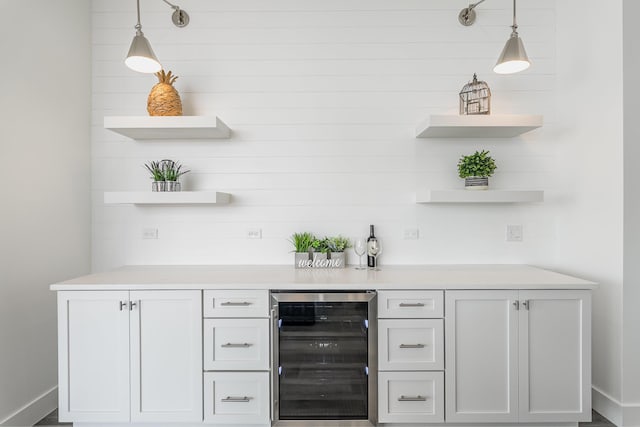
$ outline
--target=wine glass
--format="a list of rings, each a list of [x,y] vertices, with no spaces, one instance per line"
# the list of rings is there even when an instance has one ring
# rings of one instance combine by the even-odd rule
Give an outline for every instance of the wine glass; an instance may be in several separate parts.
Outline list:
[[[366,268],[362,266],[362,257],[365,253],[366,251],[366,247],[364,239],[360,238],[354,240],[354,251],[359,257],[359,266],[354,269],[358,270],[362,270],[366,269]]]
[[[378,264],[377,258],[382,252],[382,247],[380,241],[376,240],[370,243],[368,250],[370,255],[374,257],[374,265],[373,270],[378,271],[380,271],[380,267],[379,269]]]

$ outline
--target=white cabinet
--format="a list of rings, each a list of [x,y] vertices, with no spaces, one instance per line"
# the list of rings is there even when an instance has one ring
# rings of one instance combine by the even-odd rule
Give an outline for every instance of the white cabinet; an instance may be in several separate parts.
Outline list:
[[[446,420],[452,422],[562,422],[590,420],[590,347],[591,325],[590,320],[591,304],[589,291],[496,291],[447,291],[445,296],[446,394]]]
[[[130,416],[129,381],[129,323],[128,306],[122,307],[121,302],[128,301],[128,291],[66,291],[58,293],[58,340],[59,420],[65,422],[88,422],[92,421],[115,422],[128,421]]]
[[[233,290],[205,290],[203,295],[204,337],[204,422],[211,424],[238,425],[246,426],[252,424],[269,425],[272,398],[270,390],[270,343],[269,292],[265,290]]]
[[[378,418],[381,423],[444,423],[444,369],[443,304],[443,291],[414,291],[404,290],[394,291],[384,290],[378,292],[378,358],[379,362],[378,383]]]
[[[202,420],[202,348],[201,291],[64,291],[58,293],[59,379],[60,420],[79,422],[105,421],[134,422],[197,422]]]

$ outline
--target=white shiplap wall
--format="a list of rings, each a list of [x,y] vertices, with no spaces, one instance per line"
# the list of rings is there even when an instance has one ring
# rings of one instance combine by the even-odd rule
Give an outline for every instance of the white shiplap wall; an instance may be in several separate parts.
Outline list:
[[[491,0],[478,7],[478,22],[471,28],[457,23],[458,11],[469,3],[465,0],[179,0],[180,5],[192,16],[188,27],[178,30],[170,21],[171,9],[160,0],[141,0],[143,29],[164,67],[180,76],[177,83],[187,115],[219,115],[233,130],[232,139],[209,142],[135,142],[101,128],[104,115],[146,115],[146,97],[156,77],[131,72],[122,64],[135,30],[135,0],[93,0],[93,269],[99,271],[124,264],[161,263],[193,264],[292,263],[288,238],[293,232],[307,230],[320,234],[366,235],[370,223],[375,224],[384,248],[381,263],[478,263],[522,262],[546,264],[553,256],[555,213],[563,199],[556,183],[556,143],[563,130],[555,121],[556,95],[555,56],[555,2],[551,0],[519,1],[519,29],[534,65],[528,72],[512,76],[497,76],[490,71],[510,32],[511,0]],[[502,140],[415,140],[414,128],[429,113],[457,113],[457,93],[475,72],[493,88],[493,113],[543,113],[546,127],[518,138]],[[414,204],[416,188],[453,188],[463,186],[455,171],[458,157],[483,148],[490,149],[500,166],[491,183],[496,188],[545,189],[545,204],[440,206]],[[175,158],[192,170],[183,183],[188,190],[211,189],[233,193],[231,205],[207,207],[164,207],[104,206],[103,191],[145,190],[151,187],[142,164],[159,158]],[[524,225],[524,243],[505,243],[506,224]],[[159,240],[142,240],[142,228],[159,228]],[[405,228],[420,228],[419,241],[401,239]],[[248,228],[262,228],[262,240],[247,240]]]

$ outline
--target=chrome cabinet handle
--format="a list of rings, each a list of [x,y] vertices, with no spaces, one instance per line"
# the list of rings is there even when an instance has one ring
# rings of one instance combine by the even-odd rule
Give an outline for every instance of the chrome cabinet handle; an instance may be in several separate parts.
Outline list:
[[[219,305],[224,306],[248,306],[253,304],[251,302],[243,301],[241,302],[223,302]]]
[[[223,402],[251,402],[249,401],[253,398],[246,396],[239,397],[237,396],[227,396],[227,397],[220,400]]]
[[[401,303],[400,302],[399,307],[423,307],[426,305],[423,303]]]
[[[522,301],[522,303],[521,303],[526,310],[529,310],[530,306],[530,304],[529,300],[524,300],[526,301]]]
[[[119,301],[119,310],[122,311],[128,306],[128,301]]]
[[[252,346],[254,344],[246,343],[225,343],[227,344],[222,344],[221,347],[226,348],[247,348]]]
[[[401,401],[425,401],[428,399],[424,396],[419,395],[415,396],[406,396],[402,395],[396,400]]]
[[[404,349],[405,348],[425,348],[425,345],[423,344],[400,344],[400,346],[399,347]]]
[[[515,310],[519,310],[520,302],[519,304],[519,300],[518,302],[517,300],[513,302],[512,305],[514,306]]]
[[[129,303],[129,307],[130,311],[133,311],[134,307],[138,306],[136,305],[138,304],[134,301],[132,301]]]

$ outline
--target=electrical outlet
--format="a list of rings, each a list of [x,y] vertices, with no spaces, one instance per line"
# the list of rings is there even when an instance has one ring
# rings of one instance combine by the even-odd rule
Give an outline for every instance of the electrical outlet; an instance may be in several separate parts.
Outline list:
[[[403,230],[403,239],[406,240],[418,240],[419,238],[419,229],[417,228],[408,228]]]
[[[158,229],[156,228],[143,228],[142,231],[142,239],[158,239]]]
[[[261,239],[262,237],[262,230],[259,228],[254,228],[250,229],[247,229],[246,234],[247,239]]]
[[[507,225],[506,232],[506,241],[511,242],[522,242],[523,240],[523,229],[522,225]]]

